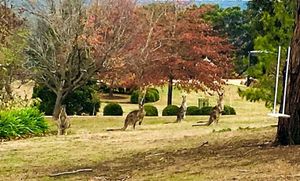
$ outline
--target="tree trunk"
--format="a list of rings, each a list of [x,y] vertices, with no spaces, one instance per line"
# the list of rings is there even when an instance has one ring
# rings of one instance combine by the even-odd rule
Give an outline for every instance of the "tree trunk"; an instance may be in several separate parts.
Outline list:
[[[290,118],[284,118],[280,117],[278,121],[278,125],[277,134],[275,142],[281,145],[300,144],[300,0],[297,0],[297,5],[295,29],[291,45],[291,58],[290,62],[288,79],[287,86],[287,95],[285,113],[290,115]]]
[[[172,105],[172,99],[173,85],[173,79],[171,78],[169,78],[168,87],[168,96],[167,105]]]
[[[111,87],[109,87],[109,98],[113,98],[113,88]]]
[[[60,113],[60,109],[62,105],[63,95],[61,91],[58,91],[55,104],[53,114],[53,119],[56,120],[58,119]]]

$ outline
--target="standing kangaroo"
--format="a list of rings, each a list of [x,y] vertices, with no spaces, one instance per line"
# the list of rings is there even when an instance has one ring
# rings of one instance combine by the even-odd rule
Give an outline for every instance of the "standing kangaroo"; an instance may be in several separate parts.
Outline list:
[[[184,94],[182,97],[182,101],[181,105],[177,114],[177,118],[176,122],[180,122],[184,119],[185,119],[186,112],[187,108],[186,97]]]
[[[218,95],[218,99],[217,104],[215,107],[213,107],[212,111],[211,111],[209,119],[207,123],[202,123],[201,121],[197,122],[199,124],[195,124],[192,126],[208,126],[212,124],[214,121],[217,125],[220,117],[220,116],[222,113],[224,109],[224,92],[222,91],[217,91]]]
[[[66,111],[66,107],[67,106],[63,105],[62,104],[59,116],[57,122],[58,131],[58,135],[67,135],[67,130],[70,126],[70,124]]]
[[[135,110],[130,112],[126,117],[125,121],[124,122],[124,127],[119,129],[107,129],[107,131],[116,131],[120,130],[125,131],[126,129],[129,125],[133,125],[133,129],[135,129],[136,124],[138,121],[139,125],[141,125],[145,115],[144,104],[144,99],[143,97],[139,104],[139,110]]]

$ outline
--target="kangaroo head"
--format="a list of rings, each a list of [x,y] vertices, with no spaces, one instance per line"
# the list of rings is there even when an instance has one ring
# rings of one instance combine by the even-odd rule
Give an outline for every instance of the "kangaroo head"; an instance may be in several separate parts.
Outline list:
[[[186,95],[182,95],[182,102],[186,102]]]
[[[66,110],[66,105],[62,105],[61,108],[61,112],[65,112]]]

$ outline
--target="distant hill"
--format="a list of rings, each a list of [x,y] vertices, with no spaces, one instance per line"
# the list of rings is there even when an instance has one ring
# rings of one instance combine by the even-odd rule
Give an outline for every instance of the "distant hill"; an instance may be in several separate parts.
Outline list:
[[[181,0],[184,2],[194,2],[199,5],[202,4],[218,4],[220,7],[225,8],[232,7],[236,7],[236,6],[241,8],[242,9],[246,9],[247,7],[247,2],[250,0]],[[142,4],[145,3],[150,3],[162,1],[166,1],[164,0],[138,0],[138,2]]]

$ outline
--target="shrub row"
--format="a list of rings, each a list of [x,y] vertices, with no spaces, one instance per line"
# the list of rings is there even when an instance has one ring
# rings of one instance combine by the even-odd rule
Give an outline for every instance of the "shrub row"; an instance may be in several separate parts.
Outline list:
[[[121,106],[119,104],[115,103],[111,103],[107,104],[104,108],[103,113],[104,116],[122,116],[123,114],[123,110]],[[158,112],[157,108],[151,105],[145,105],[144,107],[146,114],[146,116],[158,116]]]
[[[200,108],[199,108],[196,106],[189,106],[187,109],[186,115],[210,115],[211,112],[213,108],[212,106],[208,106]],[[162,115],[165,116],[172,116],[177,115],[177,113],[179,109],[179,107],[175,105],[168,105],[163,111]],[[226,105],[224,107],[223,115],[236,115],[236,112],[234,108]]]
[[[44,115],[36,108],[25,108],[21,109],[17,109],[8,111],[4,111],[0,112],[0,138],[5,139],[18,137],[36,135],[40,135],[44,133],[48,130],[48,126],[44,118]]]
[[[150,89],[147,89],[145,97],[145,101],[146,103],[155,102],[159,100],[160,98],[159,91],[157,89],[153,88],[148,88]],[[134,91],[131,96],[130,101],[131,103],[136,104],[137,104],[139,100],[140,99],[138,98],[142,96],[141,94],[143,94],[139,91]]]

